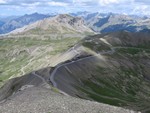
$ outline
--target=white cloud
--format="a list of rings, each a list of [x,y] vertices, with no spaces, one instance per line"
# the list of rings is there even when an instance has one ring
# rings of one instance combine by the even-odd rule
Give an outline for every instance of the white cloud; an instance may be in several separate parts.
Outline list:
[[[73,3],[81,3],[92,2],[93,1],[94,2],[98,0],[73,0]]]
[[[103,6],[111,4],[115,4],[119,3],[120,0],[99,0],[99,4]]]
[[[99,12],[113,12],[117,13],[136,14],[141,14],[150,15],[150,0],[0,0],[0,7],[1,9],[0,14],[4,13],[5,12],[7,13],[10,14],[9,12],[21,12],[19,13],[21,14],[22,9],[28,13],[31,9],[32,13],[34,10],[37,11],[46,13],[45,12],[49,13],[49,11],[60,12],[67,12],[65,11],[72,12],[82,11]],[[4,11],[6,10],[6,8],[7,8],[11,10],[9,11]],[[55,7],[49,7],[51,6],[57,6]],[[46,8],[46,11],[43,9]],[[6,7],[5,9],[2,7]],[[11,13],[13,14],[15,13]]]
[[[123,6],[128,4],[129,5],[133,3],[134,3],[135,0],[99,0],[99,4],[102,6],[112,5],[117,4],[122,5]]]
[[[38,6],[39,4],[40,6],[40,2],[36,2],[31,4],[23,3],[22,2],[21,6],[34,7]]]
[[[52,6],[59,6],[63,7],[68,6],[68,3],[60,2],[56,2],[52,1],[47,3]]]
[[[87,4],[83,3],[86,1],[84,0],[73,0],[73,5],[76,6],[85,6]]]
[[[4,0],[0,0],[0,4],[3,4],[7,2]]]
[[[150,15],[150,10],[149,12],[150,6],[146,5],[135,5],[133,10],[132,13],[133,14],[137,14],[141,15],[139,14],[144,15]]]

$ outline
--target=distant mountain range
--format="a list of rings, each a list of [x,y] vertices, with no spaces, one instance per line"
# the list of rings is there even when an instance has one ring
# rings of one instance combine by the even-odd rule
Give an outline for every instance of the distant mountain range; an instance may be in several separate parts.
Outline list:
[[[135,15],[116,14],[114,13],[97,13],[99,12],[92,13],[84,11],[84,12],[71,13],[67,15],[70,15],[75,17],[79,17],[83,18],[83,20],[84,24],[85,24],[95,32],[102,33],[112,32],[119,31],[124,31],[124,30],[132,32],[139,32],[137,31],[147,32],[150,27],[150,18],[146,16],[142,17]],[[37,21],[42,20],[46,18],[52,17],[57,14],[44,14],[32,13],[34,14],[27,15],[27,14],[23,16],[17,17],[19,16],[14,16],[6,18],[0,19],[0,34],[3,34],[8,33],[18,28],[20,28],[33,23]],[[82,22],[81,23],[82,25]]]
[[[75,14],[71,14],[75,16],[80,16],[84,18],[86,22],[87,25],[96,32],[103,33],[119,31],[127,30],[126,31],[134,32],[143,31],[143,29],[149,29],[150,27],[150,18],[146,16],[142,17],[134,15],[117,14],[113,13],[93,13],[83,12],[79,12]]]
[[[27,14],[23,16],[17,17],[12,17],[12,18],[10,17],[2,19],[0,19],[0,34],[4,34],[12,31],[16,29],[16,28],[20,28],[26,25],[30,24],[39,20],[43,20],[42,19],[50,17],[50,15],[38,14],[39,13],[34,13],[29,15]]]

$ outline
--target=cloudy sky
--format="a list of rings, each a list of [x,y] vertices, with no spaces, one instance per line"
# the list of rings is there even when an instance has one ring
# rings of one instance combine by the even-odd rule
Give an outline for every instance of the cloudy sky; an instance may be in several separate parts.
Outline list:
[[[34,12],[45,13],[56,13],[54,12],[61,13],[76,12],[81,11],[100,12],[113,12],[118,13],[133,14],[150,15],[150,0],[0,0],[0,16],[16,15],[20,15],[34,13]]]

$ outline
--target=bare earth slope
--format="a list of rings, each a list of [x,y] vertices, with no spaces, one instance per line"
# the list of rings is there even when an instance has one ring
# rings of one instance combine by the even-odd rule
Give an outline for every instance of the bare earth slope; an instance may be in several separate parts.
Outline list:
[[[49,75],[49,70],[50,72],[51,68],[47,68],[47,69],[40,70],[36,72],[33,72],[28,75],[11,80],[6,84],[4,89],[9,89],[5,87],[10,87],[9,91],[11,90],[15,92],[14,94],[5,100],[0,102],[0,112],[5,113],[30,113],[28,112],[35,113],[85,113],[83,112],[90,113],[137,113],[130,110],[125,109],[108,105],[91,101],[81,99],[72,97],[71,96],[60,93],[60,91],[52,87],[51,85],[47,84]],[[5,93],[1,94],[2,90],[0,90],[0,95],[6,95]]]
[[[54,86],[72,96],[96,101],[112,105],[119,106],[127,108],[148,113],[150,112],[150,101],[149,97],[150,93],[150,70],[149,72],[150,66],[150,33],[138,33],[120,32],[115,33],[96,35],[82,40],[78,46],[82,46],[87,47],[90,55],[84,58],[79,57],[69,62],[69,61],[63,64],[58,65],[55,69],[51,74],[52,78],[50,80],[54,82],[53,84]],[[78,52],[78,50],[73,50]]]

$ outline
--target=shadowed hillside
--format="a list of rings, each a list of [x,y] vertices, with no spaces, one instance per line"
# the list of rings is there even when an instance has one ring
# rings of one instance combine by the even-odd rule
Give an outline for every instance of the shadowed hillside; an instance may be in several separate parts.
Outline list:
[[[57,67],[55,73],[52,73],[53,76],[58,76],[53,78],[56,83],[55,86],[67,93],[73,96],[96,101],[109,104],[111,105],[120,106],[127,108],[136,110],[148,113],[150,111],[149,106],[150,101],[149,97],[150,91],[150,70],[149,72],[150,64],[150,34],[146,33],[138,33],[120,32],[108,34],[100,35],[96,35],[85,39],[81,41],[80,45],[87,47],[89,52],[92,56],[88,56],[84,58],[74,60],[69,63],[65,63]]]

